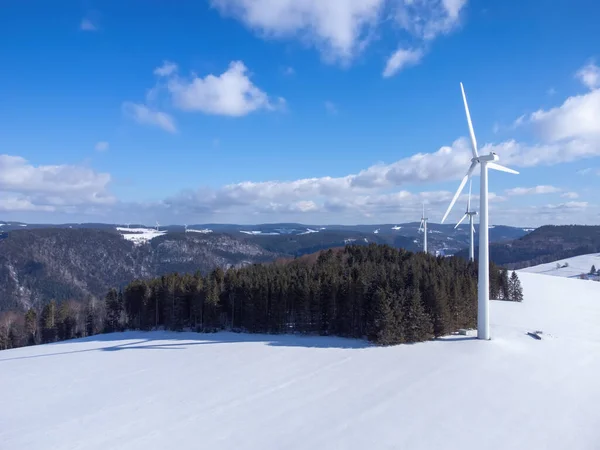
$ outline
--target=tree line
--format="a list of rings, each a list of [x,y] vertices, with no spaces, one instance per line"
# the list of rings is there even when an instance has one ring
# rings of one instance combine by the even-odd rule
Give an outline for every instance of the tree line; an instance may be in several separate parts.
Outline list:
[[[143,330],[161,329],[211,332],[222,330],[255,333],[294,333],[328,335],[366,339],[376,344],[385,345],[422,341],[452,333],[461,328],[473,328],[476,324],[477,296],[477,266],[457,257],[444,258],[422,253],[414,253],[384,245],[372,244],[368,246],[348,246],[294,259],[227,270],[216,268],[206,275],[175,273],[148,280],[135,280],[121,290],[111,289],[103,300],[49,302],[40,310],[4,313],[0,318],[0,349],[53,342],[128,329]],[[507,271],[490,264],[490,298],[517,301],[522,301],[522,291],[516,272],[509,278]]]

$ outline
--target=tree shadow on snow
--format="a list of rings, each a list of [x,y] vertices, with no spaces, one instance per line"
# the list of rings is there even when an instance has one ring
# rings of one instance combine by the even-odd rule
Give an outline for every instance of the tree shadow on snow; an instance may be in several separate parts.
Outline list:
[[[45,345],[21,348],[23,350],[59,349],[68,344],[75,348],[69,350],[3,358],[5,353],[7,357],[11,352],[0,352],[0,363],[7,361],[40,358],[52,356],[78,353],[95,352],[115,352],[127,350],[182,350],[193,346],[204,345],[260,343],[274,347],[295,347],[329,349],[361,349],[371,347],[371,343],[362,340],[338,337],[301,335],[272,335],[226,332],[206,333],[159,331],[129,331],[96,335],[83,338],[63,341]],[[77,349],[76,347],[85,343],[100,343],[91,348]],[[116,341],[129,341],[119,343],[115,345],[101,345],[104,343],[109,344]]]

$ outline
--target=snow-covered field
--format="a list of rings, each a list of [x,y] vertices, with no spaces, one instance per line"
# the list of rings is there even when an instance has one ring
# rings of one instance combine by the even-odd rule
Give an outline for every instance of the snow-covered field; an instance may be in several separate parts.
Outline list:
[[[192,333],[137,332],[103,335],[77,341],[0,352],[0,448],[8,450],[83,449],[89,450],[214,449],[413,449],[503,449],[558,449],[597,450],[600,446],[599,412],[600,396],[600,284],[521,272],[525,298],[523,303],[491,302],[492,341],[486,342],[455,336],[438,341],[384,348],[372,347],[361,341],[336,338],[250,335],[223,333],[204,335]],[[542,340],[535,340],[525,333],[542,329]]]
[[[210,229],[199,229],[201,230],[193,229],[186,229],[186,232],[191,232],[195,233],[208,234],[214,232]]]
[[[521,269],[517,272],[535,273],[572,278],[576,278],[583,274],[588,274],[593,264],[597,270],[600,269],[600,253],[593,253],[564,259],[550,263],[539,265]],[[563,267],[565,263],[569,265],[567,267]],[[558,263],[561,267],[560,268],[556,267]]]
[[[164,235],[167,232],[163,230],[157,230],[153,228],[138,228],[116,227],[117,231],[118,231],[122,234],[124,238],[133,242],[138,245],[145,243],[156,237]]]

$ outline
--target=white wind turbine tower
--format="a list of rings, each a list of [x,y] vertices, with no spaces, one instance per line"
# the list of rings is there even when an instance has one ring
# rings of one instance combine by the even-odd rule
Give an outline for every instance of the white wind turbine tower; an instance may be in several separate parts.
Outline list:
[[[488,168],[509,173],[518,174],[518,172],[495,163],[500,158],[493,151],[486,155],[478,155],[477,144],[465,93],[463,84],[460,83],[471,140],[473,156],[470,167],[461,182],[441,222],[445,220],[469,178],[470,178],[478,164],[480,165],[480,210],[478,272],[478,305],[477,324],[478,330],[477,335],[478,339],[490,340],[489,322],[489,239],[488,216]]]
[[[187,232],[187,224],[184,224],[184,228],[186,234]]]
[[[159,231],[159,223],[160,222],[156,221],[156,231]]]
[[[424,208],[424,202],[423,205],[423,212],[419,229],[419,231],[423,230],[424,235],[423,242],[423,249],[424,253],[427,253],[427,224],[428,218],[425,217]]]
[[[470,241],[469,254],[469,260],[474,262],[474,235],[475,231],[474,224],[474,216],[477,215],[477,212],[471,211],[470,207],[471,197],[471,185],[472,181],[470,179],[469,184],[469,194],[467,203],[467,207],[466,211],[464,215],[454,228],[456,229],[468,216],[469,218]]]

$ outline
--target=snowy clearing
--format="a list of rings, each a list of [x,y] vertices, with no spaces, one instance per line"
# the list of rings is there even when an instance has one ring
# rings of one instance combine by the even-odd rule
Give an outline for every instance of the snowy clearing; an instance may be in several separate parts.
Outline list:
[[[535,273],[570,278],[577,278],[583,274],[589,274],[590,270],[593,265],[598,269],[600,269],[600,253],[593,253],[564,259],[553,262],[521,269],[517,272]],[[562,267],[567,263],[568,267]],[[557,268],[558,263],[561,267]]]
[[[302,235],[316,233],[320,232],[318,231],[320,230],[316,230],[308,228],[307,227],[306,231],[297,234]]]
[[[135,450],[199,448],[216,449],[423,449],[524,449],[600,449],[598,418],[600,358],[600,284],[527,273],[520,274],[526,300],[522,303],[491,302],[492,341],[486,342],[467,336],[453,336],[438,341],[384,348],[368,346],[365,342],[340,338],[250,335],[230,333],[207,334],[162,332],[132,332],[101,335],[75,341],[0,352],[0,385],[3,389],[0,413],[0,447],[12,450],[120,449]],[[541,330],[541,340],[526,334]]]
[[[162,230],[157,231],[156,229],[150,228],[136,228],[116,227],[117,231],[119,231],[123,236],[126,239],[133,242],[134,244],[139,245],[149,242],[150,240],[163,235],[167,232]]]
[[[280,233],[274,232],[265,232],[256,230],[250,231],[248,231],[240,230],[240,234],[241,233],[252,235],[280,235]]]
[[[213,232],[213,230],[209,229],[203,229],[199,230],[193,229],[186,229],[186,232],[192,232],[197,233],[208,234]]]

